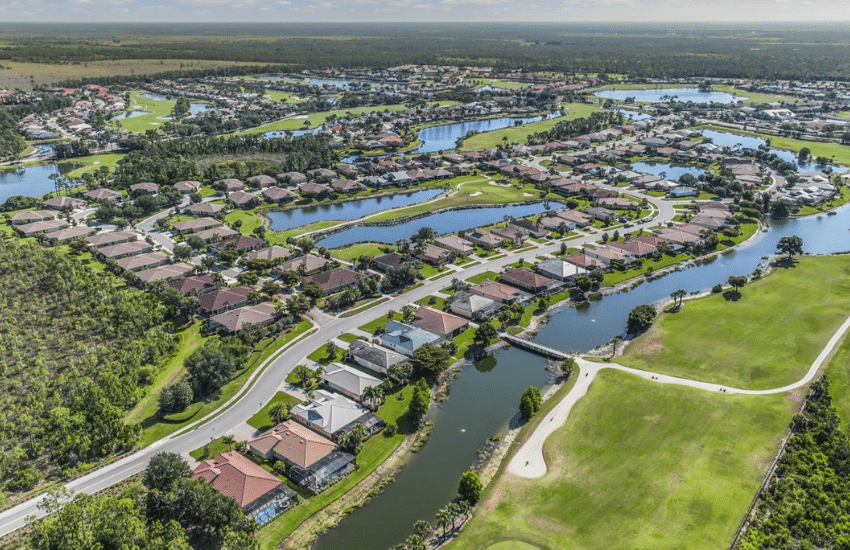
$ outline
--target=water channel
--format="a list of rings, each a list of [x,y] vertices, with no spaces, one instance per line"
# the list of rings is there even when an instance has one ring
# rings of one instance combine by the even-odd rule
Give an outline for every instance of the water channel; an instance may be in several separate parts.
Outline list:
[[[681,102],[730,104],[745,99],[725,92],[702,92],[695,88],[658,88],[656,89],[632,90],[606,90],[597,92],[593,95],[602,98],[623,101],[630,97],[634,97],[636,102],[643,102],[654,103],[662,101],[661,97],[669,97],[676,96],[676,101]]]
[[[562,115],[559,111],[543,116],[538,116],[517,118],[513,117],[503,117],[469,121],[430,127],[419,131],[419,138],[423,144],[412,154],[428,153],[455,149],[457,139],[464,136],[470,131],[480,133],[513,127],[518,120],[523,124],[556,118]]]
[[[435,513],[456,496],[457,481],[462,472],[476,461],[476,450],[482,449],[490,436],[505,428],[509,419],[515,414],[521,393],[529,384],[544,385],[548,378],[543,359],[513,348],[495,354],[485,368],[464,367],[461,377],[452,383],[450,399],[436,407],[432,437],[427,445],[396,478],[395,482],[368,504],[350,514],[336,527],[318,540],[312,550],[382,550],[400,542],[412,531],[412,524],[421,518],[433,523]],[[826,253],[850,251],[850,207],[838,209],[837,215],[771,222],[769,231],[759,233],[741,248],[720,255],[712,262],[684,269],[653,281],[641,284],[631,291],[607,296],[582,308],[563,307],[552,313],[550,322],[540,330],[534,341],[564,351],[585,351],[606,343],[613,337],[623,333],[629,311],[636,305],[666,300],[674,290],[701,291],[726,280],[729,275],[749,274],[776,251],[776,244],[781,236],[794,235],[802,236],[805,252]]]
[[[665,172],[665,178],[672,181],[678,181],[681,176],[687,173],[697,177],[706,171],[689,165],[658,162],[636,162],[631,165],[631,171],[653,175],[657,177],[661,177],[661,173]]]
[[[501,207],[490,207],[447,211],[412,220],[399,224],[380,227],[370,226],[362,226],[348,229],[321,239],[318,244],[327,248],[336,248],[367,241],[392,244],[401,239],[408,239],[422,227],[432,227],[440,234],[455,232],[500,222],[508,215],[518,218],[543,213],[546,209],[542,202],[532,204]],[[549,205],[550,209],[558,209],[564,205],[554,202]]]
[[[72,163],[53,163],[32,166],[22,169],[0,169],[0,204],[4,203],[11,196],[23,196],[32,197],[41,196],[47,193],[55,191],[55,186],[53,181],[49,179],[50,175],[56,173],[67,174],[75,169],[80,165]]]
[[[389,196],[382,196],[351,201],[335,204],[320,204],[269,213],[268,216],[271,221],[271,229],[275,231],[281,231],[310,224],[315,222],[329,220],[349,220],[363,217],[376,212],[414,204],[432,199],[446,190],[432,188],[408,193],[400,193]]]
[[[739,146],[743,148],[756,149],[767,142],[760,137],[746,136],[720,131],[703,129],[701,132],[704,137],[710,138],[715,145],[732,147]],[[790,151],[773,148],[768,150],[787,162],[795,163],[799,172],[816,171],[820,171],[825,166],[819,166],[813,162],[800,164],[797,155]],[[830,165],[834,172],[841,173],[848,171],[847,167],[836,165]]]

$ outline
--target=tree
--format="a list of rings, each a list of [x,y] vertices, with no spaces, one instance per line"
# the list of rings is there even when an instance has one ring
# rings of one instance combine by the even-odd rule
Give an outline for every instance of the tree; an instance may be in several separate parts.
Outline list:
[[[171,491],[175,483],[178,479],[191,477],[192,471],[188,464],[179,454],[167,452],[163,452],[157,454],[152,457],[143,475],[142,482],[149,490],[158,490],[166,493]]]
[[[405,540],[402,547],[406,550],[425,550],[426,546],[425,542],[422,537],[416,534],[413,534],[408,536]]]
[[[630,311],[627,321],[627,331],[631,334],[635,334],[649,328],[652,324],[657,313],[655,309],[652,305],[643,304],[637,306]]]
[[[275,425],[279,424],[285,419],[289,416],[290,410],[288,405],[282,401],[275,401],[271,406],[268,411],[268,413]]]
[[[364,391],[364,395],[367,401],[370,402],[373,409],[377,409],[379,403],[384,394],[384,391],[380,385],[374,386],[367,386]]]
[[[397,384],[406,383],[409,379],[412,373],[413,368],[411,364],[407,363],[403,363],[399,364],[394,364],[389,367],[387,373],[390,379]]]
[[[356,456],[362,449],[363,443],[367,436],[366,428],[360,423],[358,423],[353,426],[351,430],[339,436],[337,442],[345,451]]]
[[[463,474],[460,479],[458,488],[458,492],[463,500],[468,502],[472,505],[476,504],[480,498],[483,492],[483,485],[478,475],[474,470],[470,469]]]
[[[159,409],[165,413],[172,413],[182,411],[192,403],[194,399],[194,393],[191,387],[184,379],[173,384],[163,388],[158,399]]]
[[[320,298],[324,296],[324,292],[319,284],[315,282],[312,282],[305,285],[302,293],[306,296],[314,303]]]
[[[474,334],[473,341],[482,348],[485,348],[489,346],[490,342],[498,338],[498,335],[496,330],[488,320],[484,320],[479,325]]]
[[[417,520],[414,524],[414,534],[417,535],[425,541],[432,530],[431,525],[427,521],[423,520]]]
[[[540,390],[535,386],[529,386],[522,394],[520,402],[520,411],[523,418],[527,420],[531,418],[535,413],[539,411],[542,401]]]
[[[443,537],[445,537],[448,526],[452,524],[452,514],[448,507],[444,507],[437,512],[436,516],[437,525],[443,529]]]
[[[419,422],[427,412],[430,406],[430,389],[424,378],[420,378],[415,384],[408,409],[411,419],[414,423]]]
[[[780,238],[777,244],[777,251],[787,255],[788,260],[791,260],[793,255],[799,255],[803,254],[803,242],[802,238],[796,235],[786,236]]]
[[[733,275],[728,277],[727,281],[730,286],[732,286],[735,292],[739,292],[739,288],[743,287],[747,282],[748,280],[746,276],[735,276]]]
[[[683,298],[687,295],[687,291],[683,289],[679,289],[671,293],[671,297],[674,301],[674,308],[680,307],[682,303]]]
[[[559,369],[561,373],[562,379],[568,379],[574,371],[577,365],[576,360],[572,357],[568,357],[562,361],[559,365]]]
[[[326,344],[325,349],[329,362],[336,361],[339,349],[335,342],[333,340],[329,340]]]
[[[216,392],[231,379],[237,368],[237,362],[231,355],[224,351],[218,343],[209,341],[204,346],[194,352],[183,362],[188,374],[188,381],[196,397],[204,398]]]
[[[808,147],[804,147],[799,150],[798,156],[798,164],[804,164],[808,161],[811,151]]]
[[[449,352],[444,348],[427,343],[417,348],[413,353],[413,358],[420,369],[438,374],[444,371],[448,366],[451,358]]]
[[[247,271],[237,275],[237,280],[241,285],[252,286],[256,285],[259,280],[259,276],[256,272]]]
[[[575,283],[577,288],[583,293],[589,292],[593,286],[593,281],[589,276],[580,275],[575,278]]]
[[[301,276],[297,272],[290,270],[291,271],[286,271],[281,274],[281,280],[287,288],[293,288],[297,286],[301,281]]]

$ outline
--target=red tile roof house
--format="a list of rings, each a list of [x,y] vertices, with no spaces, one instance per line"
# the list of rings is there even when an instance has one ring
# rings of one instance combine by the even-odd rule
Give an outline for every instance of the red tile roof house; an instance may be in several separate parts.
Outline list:
[[[589,271],[605,267],[605,264],[597,259],[580,252],[576,252],[565,255],[562,259],[566,262]]]
[[[199,298],[200,307],[203,312],[214,315],[245,304],[248,302],[248,293],[253,290],[250,286],[242,286],[221,289],[201,295]]]
[[[288,420],[267,431],[255,439],[248,442],[248,450],[255,456],[268,460],[274,458],[283,462],[288,466],[296,466],[300,468],[308,468],[321,459],[329,455],[338,448],[337,444],[292,420]]]
[[[267,519],[281,512],[298,501],[296,493],[283,484],[276,476],[236,451],[231,451],[221,454],[214,459],[205,460],[193,470],[192,478],[204,480],[219,492],[236,500],[246,515]]]
[[[526,268],[516,268],[509,271],[504,271],[500,276],[499,280],[512,285],[536,294],[547,294],[558,291],[564,286],[562,282],[550,278],[534,272]]]
[[[326,294],[330,294],[341,291],[355,285],[362,275],[348,268],[337,268],[304,277],[303,284],[306,285],[314,282],[318,284]]]
[[[425,307],[420,307],[414,314],[414,320],[412,325],[449,339],[457,336],[466,330],[469,326],[468,321],[460,317]]]
[[[233,250],[240,254],[249,251],[255,250],[266,244],[265,240],[254,237],[241,235],[234,238],[222,240],[212,246],[214,253],[220,253],[226,250]]]

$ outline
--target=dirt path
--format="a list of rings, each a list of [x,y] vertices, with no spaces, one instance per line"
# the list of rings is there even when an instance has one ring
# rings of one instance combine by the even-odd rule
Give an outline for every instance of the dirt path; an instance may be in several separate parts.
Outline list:
[[[729,394],[762,395],[785,393],[803,386],[811,382],[825,362],[833,353],[850,327],[850,316],[837,330],[814,361],[805,375],[799,380],[783,387],[764,390],[750,390],[726,387],[718,384],[692,380],[630,368],[614,363],[601,363],[593,362],[577,357],[576,360],[580,368],[579,377],[571,391],[551,410],[516,454],[508,466],[508,471],[515,475],[526,478],[541,478],[548,472],[543,453],[543,446],[547,438],[556,430],[565,424],[574,405],[586,394],[589,387],[598,372],[607,368],[624,371],[657,383],[681,385],[716,393]]]

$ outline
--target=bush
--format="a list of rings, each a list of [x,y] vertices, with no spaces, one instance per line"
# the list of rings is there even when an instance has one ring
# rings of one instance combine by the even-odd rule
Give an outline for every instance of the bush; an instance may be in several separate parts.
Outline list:
[[[713,286],[711,290],[712,293],[721,293],[723,289],[722,285],[721,284],[717,284]]]
[[[657,313],[653,305],[643,304],[637,306],[630,311],[627,322],[627,331],[632,334],[640,332],[649,328],[652,324]]]
[[[458,491],[462,499],[473,505],[479,500],[483,492],[483,485],[479,477],[475,471],[470,469],[464,473],[460,479]]]
[[[161,391],[158,402],[160,410],[166,413],[173,413],[185,410],[194,400],[194,393],[190,385],[186,381],[183,380],[166,387]]]
[[[385,427],[384,432],[384,436],[387,437],[391,437],[395,436],[398,430],[397,424],[393,422],[389,422]]]

